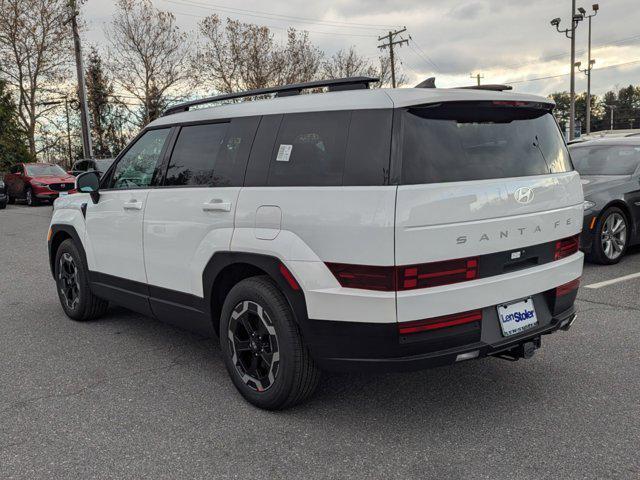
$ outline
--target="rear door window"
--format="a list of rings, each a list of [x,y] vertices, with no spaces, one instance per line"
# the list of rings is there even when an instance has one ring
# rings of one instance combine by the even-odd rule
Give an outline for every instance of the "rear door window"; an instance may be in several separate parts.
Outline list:
[[[571,171],[572,167],[566,147],[556,123],[549,111],[535,108],[500,106],[486,104],[445,103],[432,106],[419,107],[402,110],[402,184],[437,183],[539,175]]]
[[[345,155],[351,115],[350,111],[339,111],[337,112],[321,112],[288,114],[284,115],[271,156],[267,183],[271,186],[331,186],[342,185],[345,162]]]
[[[167,170],[164,186],[201,186],[218,187],[241,186],[243,181],[247,161],[259,119],[252,117],[234,119],[230,122],[185,126],[180,129]]]

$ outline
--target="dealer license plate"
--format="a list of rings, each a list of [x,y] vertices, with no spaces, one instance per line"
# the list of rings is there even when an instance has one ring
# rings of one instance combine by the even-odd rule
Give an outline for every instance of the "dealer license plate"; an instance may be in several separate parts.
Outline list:
[[[526,299],[508,304],[498,305],[497,310],[501,328],[504,336],[509,336],[517,334],[534,327],[538,324],[537,318],[532,299],[531,297]]]

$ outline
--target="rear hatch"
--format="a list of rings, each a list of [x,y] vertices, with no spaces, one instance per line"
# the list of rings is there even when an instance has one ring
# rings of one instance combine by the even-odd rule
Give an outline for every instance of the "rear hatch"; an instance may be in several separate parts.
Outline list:
[[[529,295],[556,285],[521,282],[510,291],[488,290],[492,278],[541,266],[553,261],[558,240],[570,238],[580,231],[582,223],[582,188],[578,174],[573,170],[566,147],[548,105],[528,102],[456,102],[404,108],[398,111],[398,159],[400,182],[396,201],[395,258],[398,269],[398,321],[403,322],[480,308],[524,294]],[[561,275],[551,281],[561,285],[563,279]]]

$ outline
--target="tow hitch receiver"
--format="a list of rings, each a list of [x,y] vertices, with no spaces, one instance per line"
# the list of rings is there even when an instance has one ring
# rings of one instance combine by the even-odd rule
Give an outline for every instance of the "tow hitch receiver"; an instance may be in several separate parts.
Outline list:
[[[512,361],[516,361],[522,358],[524,359],[528,359],[532,357],[537,349],[541,347],[541,337],[538,336],[529,341],[524,342],[508,350],[498,353],[496,357],[507,360]]]

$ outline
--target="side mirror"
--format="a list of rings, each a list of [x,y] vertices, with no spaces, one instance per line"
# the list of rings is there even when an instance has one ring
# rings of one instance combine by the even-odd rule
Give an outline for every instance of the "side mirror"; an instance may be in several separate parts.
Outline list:
[[[76,191],[83,193],[89,193],[91,197],[94,204],[98,203],[100,197],[99,190],[99,186],[100,182],[98,173],[94,171],[89,171],[81,174],[76,177]]]

